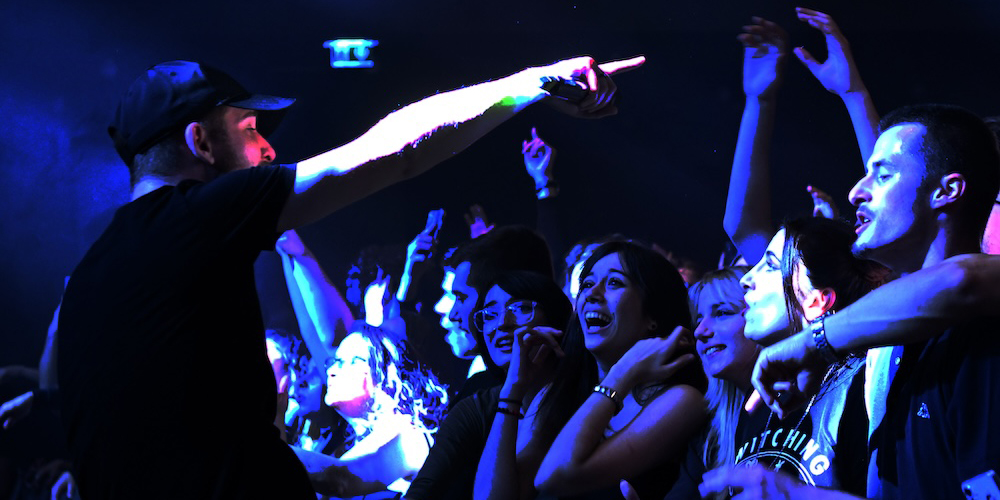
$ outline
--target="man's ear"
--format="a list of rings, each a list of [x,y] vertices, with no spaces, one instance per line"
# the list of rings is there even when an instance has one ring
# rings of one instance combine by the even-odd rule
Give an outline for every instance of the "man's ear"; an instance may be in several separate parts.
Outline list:
[[[214,157],[210,143],[208,140],[206,128],[200,122],[191,122],[185,128],[184,134],[185,142],[190,152],[195,156],[210,164],[214,164]]]
[[[945,207],[959,200],[964,193],[966,186],[966,181],[963,175],[956,172],[952,172],[942,177],[939,185],[932,191],[931,200],[931,207],[936,209]]]
[[[832,309],[836,299],[836,292],[831,288],[824,288],[822,289],[813,289],[807,293],[802,303],[804,316],[807,321],[812,321]]]

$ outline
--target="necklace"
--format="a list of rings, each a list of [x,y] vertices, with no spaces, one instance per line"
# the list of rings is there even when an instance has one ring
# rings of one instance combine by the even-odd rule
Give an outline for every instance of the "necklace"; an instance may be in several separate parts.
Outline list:
[[[793,433],[797,434],[799,428],[806,418],[816,401],[823,392],[823,388],[829,380],[832,374],[842,366],[838,363],[830,366],[821,382],[821,389],[814,395],[810,399],[801,417],[789,434]],[[765,425],[765,432],[769,429],[774,414],[771,410]],[[766,439],[762,439],[757,449],[758,453],[763,447]],[[787,443],[783,443],[779,451],[783,451],[787,448]],[[772,470],[777,470],[779,461],[772,466]]]

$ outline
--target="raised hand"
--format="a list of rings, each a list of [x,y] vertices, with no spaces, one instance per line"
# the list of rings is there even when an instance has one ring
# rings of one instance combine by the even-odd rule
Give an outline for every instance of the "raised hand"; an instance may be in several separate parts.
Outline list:
[[[489,225],[487,221],[485,213],[481,205],[475,204],[469,207],[469,213],[464,215],[465,220],[469,227],[470,231],[470,238],[474,239],[487,233],[493,229],[496,225]]]
[[[437,235],[443,223],[444,211],[443,209],[429,211],[425,227],[408,245],[403,275],[397,297],[401,301],[405,300],[408,291],[412,284],[417,282],[426,270],[437,244]]]
[[[633,387],[653,382],[658,382],[669,378],[685,365],[695,359],[695,354],[685,354],[674,359],[674,355],[678,348],[693,342],[690,331],[678,325],[666,339],[657,337],[641,340],[631,347],[610,370],[609,376],[624,382],[622,386],[614,388],[621,390],[629,390]]]
[[[737,37],[744,47],[744,75],[743,80],[744,92],[748,98],[769,98],[773,96],[782,81],[785,57],[787,53],[788,39],[787,33],[778,25],[765,19],[754,16],[751,24],[743,27],[744,32]]]
[[[828,54],[826,61],[819,63],[804,47],[797,47],[794,51],[798,58],[827,90],[835,94],[842,95],[846,93],[864,91],[864,86],[851,54],[848,42],[831,16],[821,12],[803,8],[795,8],[798,19],[821,31],[825,36]]]
[[[537,135],[537,131],[534,126],[531,130],[531,140],[522,142],[522,153],[526,170],[529,175],[534,180],[536,190],[542,189],[549,182],[553,180],[553,161],[556,154],[556,150]]]
[[[584,83],[589,93],[581,102],[575,103],[555,97],[545,99],[549,104],[560,111],[570,115],[582,118],[600,118],[616,114],[617,109],[613,102],[617,87],[611,78],[612,75],[623,73],[641,66],[645,61],[645,57],[641,56],[598,64],[593,58],[585,56],[565,60],[540,68],[539,77],[552,77]]]
[[[564,353],[560,346],[559,340],[564,332],[550,327],[536,326],[538,327],[521,327],[513,332],[516,340],[514,344],[507,377],[511,384],[526,392],[534,392],[540,389],[544,382],[544,373],[552,367],[549,363],[553,356],[563,357]]]
[[[807,191],[811,194],[813,203],[813,216],[822,218],[833,219],[839,216],[839,211],[831,196],[825,192],[811,185],[807,187]]]

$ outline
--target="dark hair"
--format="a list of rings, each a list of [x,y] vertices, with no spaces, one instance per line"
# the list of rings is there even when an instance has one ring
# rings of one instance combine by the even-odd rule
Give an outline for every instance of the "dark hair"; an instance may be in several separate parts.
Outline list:
[[[519,300],[533,300],[545,314],[546,319],[545,326],[561,329],[568,323],[572,312],[572,305],[551,277],[528,271],[508,271],[498,275],[494,284],[489,287],[498,286],[513,298]],[[503,370],[496,365],[489,355],[487,349],[481,349],[481,354],[488,368],[502,378]],[[484,345],[484,333],[478,331],[474,333],[478,345]]]
[[[482,293],[496,281],[496,276],[502,272],[516,270],[530,271],[546,276],[553,277],[553,271],[550,251],[544,239],[532,229],[519,225],[513,225],[496,228],[482,236],[462,243],[445,262],[446,266],[455,269],[463,262],[470,262],[471,266],[468,284]]]
[[[641,294],[643,310],[656,322],[657,328],[650,336],[667,337],[677,325],[687,327],[691,322],[691,315],[687,303],[687,290],[679,273],[663,256],[646,245],[633,241],[613,241],[600,245],[584,263],[581,279],[587,276],[598,261],[608,255],[617,254],[631,282]],[[573,316],[564,332],[563,349],[565,356],[561,359],[554,381],[540,403],[538,417],[542,431],[557,433],[587,397],[597,383],[598,373],[596,360],[584,345],[583,330],[578,317]],[[699,363],[693,363],[670,379],[669,385],[689,384],[704,392],[707,381]],[[649,397],[636,397],[639,404],[645,404],[656,392]]]
[[[576,242],[564,257],[563,267],[562,271],[563,285],[568,291],[573,270],[576,265],[586,253],[587,246],[598,245],[612,241],[626,241],[628,238],[619,233],[612,233],[606,235],[594,238],[585,238]]]
[[[364,294],[366,290],[378,277],[379,268],[389,277],[388,290],[394,291],[398,289],[405,263],[406,248],[401,245],[396,244],[392,245],[371,245],[363,247],[351,265],[358,268],[358,279],[360,284],[361,298],[358,304],[351,304],[357,307],[357,311],[364,315]]]
[[[926,165],[926,176],[923,186],[928,189],[939,181],[943,176],[953,172],[961,174],[966,180],[965,192],[955,209],[955,228],[962,237],[976,236],[981,239],[1000,186],[1000,154],[994,134],[982,119],[969,111],[957,106],[937,104],[922,104],[902,107],[883,117],[878,126],[882,132],[898,124],[915,123],[923,125],[926,130],[920,149]]]
[[[884,282],[888,276],[888,269],[873,261],[855,257],[852,252],[852,245],[856,238],[853,228],[846,221],[817,217],[803,217],[786,221],[783,225],[785,238],[781,262],[782,279],[788,317],[795,332],[801,329],[803,311],[794,284],[795,265],[800,259],[813,288],[831,288],[836,294],[834,310],[846,307]]]

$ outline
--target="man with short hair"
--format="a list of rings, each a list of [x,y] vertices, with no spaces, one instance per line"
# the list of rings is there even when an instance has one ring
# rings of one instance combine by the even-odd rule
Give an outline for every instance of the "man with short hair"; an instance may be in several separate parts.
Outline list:
[[[197,62],[175,61],[155,65],[134,82],[122,100],[109,131],[132,179],[132,201],[118,210],[113,221],[80,262],[68,284],[61,309],[59,374],[64,419],[82,498],[310,498],[314,496],[303,467],[273,428],[276,385],[265,355],[264,330],[253,280],[253,264],[260,251],[271,249],[281,232],[319,219],[386,186],[418,174],[462,150],[526,106],[547,97],[540,85],[549,79],[582,81],[591,92],[578,104],[561,101],[551,103],[574,116],[597,117],[613,114],[614,84],[607,75],[642,64],[642,58],[596,66],[591,58],[582,57],[524,70],[507,77],[429,97],[390,114],[355,141],[291,166],[270,166],[277,154],[265,137],[292,99],[251,94],[225,73]],[[361,476],[356,479],[374,491],[385,486]]]
[[[884,291],[897,290],[896,296],[917,299],[904,303],[879,289],[836,314],[761,352],[753,380],[764,401],[782,415],[792,403],[815,390],[826,366],[846,353],[895,344],[905,345],[870,350],[866,396],[871,421],[868,496],[872,498],[962,498],[963,483],[971,479],[982,489],[981,474],[1000,468],[1000,430],[996,425],[1000,412],[1000,360],[1000,336],[995,334],[995,320],[982,314],[970,314],[957,323],[948,316],[929,277],[941,278],[940,274],[919,274],[946,268],[944,264],[960,262],[979,253],[983,231],[1000,185],[1000,153],[992,134],[980,118],[961,108],[939,105],[917,105],[900,109],[882,118],[880,134],[863,176],[849,194],[857,210],[855,253],[888,266],[910,285],[907,291],[889,284]],[[702,492],[726,487],[755,488],[765,484],[781,491],[797,488],[757,470],[745,473],[706,475]],[[841,493],[817,490],[800,493],[814,498],[839,497]],[[778,391],[789,392],[779,400]]]

